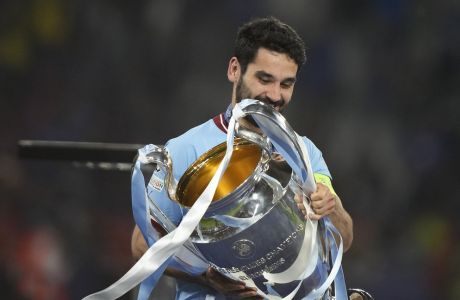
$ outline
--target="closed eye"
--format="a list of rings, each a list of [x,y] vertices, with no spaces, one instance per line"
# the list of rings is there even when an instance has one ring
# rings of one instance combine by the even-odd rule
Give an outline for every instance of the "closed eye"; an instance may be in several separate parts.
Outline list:
[[[272,78],[265,76],[260,76],[262,77],[258,77],[258,80],[263,84],[268,84],[272,82],[273,80]]]
[[[259,81],[260,82],[263,84],[268,84],[272,82],[273,82],[274,78],[272,75],[266,72],[262,71],[257,71],[255,75]]]
[[[281,83],[281,87],[287,89],[288,89],[294,86],[295,82],[295,79],[288,79],[282,82]]]

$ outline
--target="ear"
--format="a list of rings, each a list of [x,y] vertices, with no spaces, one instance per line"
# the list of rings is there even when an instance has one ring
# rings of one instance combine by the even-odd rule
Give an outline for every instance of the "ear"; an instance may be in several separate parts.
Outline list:
[[[228,67],[227,76],[229,80],[229,81],[234,83],[238,81],[240,77],[241,73],[241,68],[238,60],[236,57],[232,57],[229,62]]]

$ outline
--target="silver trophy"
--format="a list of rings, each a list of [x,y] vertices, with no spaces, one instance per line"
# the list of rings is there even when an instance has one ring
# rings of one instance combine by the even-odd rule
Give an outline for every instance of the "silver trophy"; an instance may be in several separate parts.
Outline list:
[[[294,292],[296,300],[311,295],[311,299],[340,299],[329,283],[324,287],[330,275],[333,263],[330,254],[334,240],[327,230],[327,225],[322,220],[313,227],[298,208],[296,199],[304,200],[307,205],[309,200],[304,187],[305,178],[312,177],[311,170],[301,153],[302,149],[298,138],[283,116],[264,103],[253,101],[243,107],[243,112],[254,119],[264,135],[242,128],[238,123],[235,129],[236,137],[233,144],[233,154],[226,170],[219,183],[212,202],[185,246],[190,256],[211,266],[223,274],[235,279],[254,285],[266,295],[284,298]],[[176,201],[185,212],[189,209],[207,186],[224,156],[228,144],[222,143],[203,154],[192,164],[177,182],[172,177],[172,166],[173,162],[163,147],[156,147],[148,154],[149,162],[165,170],[164,184],[171,201]],[[175,227],[153,197],[149,197],[149,209],[153,222],[159,224],[168,232],[172,231]],[[288,283],[283,280],[277,281],[269,278],[290,278]],[[299,276],[288,276],[293,272],[298,272]],[[305,245],[310,246],[305,254]],[[299,266],[299,261],[303,262],[304,266]],[[322,288],[322,292],[314,294]],[[191,265],[184,261],[184,265]]]

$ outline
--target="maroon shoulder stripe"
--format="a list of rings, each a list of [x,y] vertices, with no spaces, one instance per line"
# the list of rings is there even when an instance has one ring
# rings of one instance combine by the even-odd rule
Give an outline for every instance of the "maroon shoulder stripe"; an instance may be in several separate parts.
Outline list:
[[[225,119],[223,113],[221,113],[213,118],[213,120],[216,126],[226,134],[227,132],[227,125],[225,121]]]

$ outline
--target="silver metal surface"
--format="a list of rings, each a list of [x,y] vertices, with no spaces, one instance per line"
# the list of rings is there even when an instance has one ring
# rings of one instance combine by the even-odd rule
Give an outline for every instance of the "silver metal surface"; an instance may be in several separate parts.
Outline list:
[[[294,289],[298,282],[268,286],[262,272],[279,273],[289,268],[295,262],[302,244],[306,225],[304,216],[297,206],[296,197],[305,197],[299,179],[290,165],[277,154],[272,153],[272,148],[267,138],[238,127],[238,135],[258,145],[262,150],[261,158],[254,170],[234,191],[217,201],[212,202],[190,238],[192,243],[212,266],[222,273],[243,280],[252,280],[261,290],[286,296]],[[301,149],[294,131],[283,117],[266,104],[257,103],[246,107],[243,111],[252,115],[263,131],[270,131],[271,141],[283,148],[286,155],[305,172],[307,167],[300,154]],[[329,268],[327,251],[323,242],[319,242],[315,271],[302,284],[299,294],[304,296],[324,282]],[[165,150],[160,149],[149,158],[151,162],[163,165],[167,173],[166,183],[171,200],[176,200],[174,182],[171,176],[172,162]],[[154,205],[153,217],[158,219],[168,232],[172,229],[159,208]],[[320,240],[320,229],[316,238]],[[183,206],[185,212],[189,209]]]

